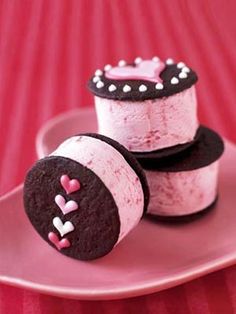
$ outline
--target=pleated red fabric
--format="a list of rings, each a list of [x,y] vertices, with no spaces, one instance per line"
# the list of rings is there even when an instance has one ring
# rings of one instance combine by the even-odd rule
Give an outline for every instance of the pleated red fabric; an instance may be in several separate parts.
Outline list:
[[[36,158],[34,141],[37,131],[44,122],[61,112],[79,107],[93,105],[93,99],[86,88],[86,82],[95,69],[103,67],[107,63],[116,64],[120,59],[131,60],[138,56],[148,58],[157,55],[164,59],[171,56],[176,60],[186,62],[199,73],[199,82],[197,86],[200,120],[231,140],[236,142],[236,24],[236,2],[232,0],[121,0],[9,0],[0,0],[0,191],[1,195],[21,182],[27,169]],[[0,314],[32,313],[36,314],[111,313],[115,314],[134,313],[184,314],[188,313],[211,314],[220,313],[224,314],[236,313],[236,265],[171,289],[150,295],[129,299],[110,301],[82,301],[68,300],[44,295],[0,284]]]

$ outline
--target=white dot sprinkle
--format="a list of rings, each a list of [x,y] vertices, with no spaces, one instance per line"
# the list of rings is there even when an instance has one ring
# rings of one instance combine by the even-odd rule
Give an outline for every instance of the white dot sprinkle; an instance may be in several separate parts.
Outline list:
[[[142,58],[141,57],[137,57],[134,61],[135,64],[138,64],[142,62]]]
[[[118,88],[113,84],[111,84],[108,88],[109,91],[112,92],[116,90]]]
[[[121,67],[125,66],[126,65],[126,61],[125,60],[121,60],[118,62],[118,66]]]
[[[123,88],[123,92],[125,92],[126,93],[131,91],[131,87],[129,85],[125,85]]]
[[[108,71],[113,67],[109,64],[107,64],[104,68],[105,71]]]
[[[169,57],[166,61],[166,64],[169,65],[173,64],[174,62],[174,60],[170,58]]]
[[[147,91],[147,86],[143,84],[139,86],[139,90],[140,92],[144,92]]]
[[[157,62],[160,60],[159,57],[156,56],[152,58],[152,61]]]
[[[101,88],[104,87],[104,83],[102,81],[98,81],[96,85],[97,88]]]
[[[185,64],[183,62],[179,62],[177,65],[177,68],[181,69],[181,68],[185,67]]]
[[[95,76],[100,76],[104,73],[99,69],[95,71]]]
[[[155,86],[156,89],[158,90],[162,90],[164,87],[162,83],[157,83]]]
[[[174,77],[171,79],[171,84],[173,84],[174,85],[179,83],[179,82],[178,78]]]
[[[96,83],[100,80],[100,77],[98,76],[94,76],[93,78],[93,82]]]
[[[188,67],[184,66],[181,71],[184,72],[189,73],[190,71],[190,69]]]
[[[187,76],[188,76],[186,72],[180,72],[178,76],[180,76],[178,77],[182,79],[187,78]]]

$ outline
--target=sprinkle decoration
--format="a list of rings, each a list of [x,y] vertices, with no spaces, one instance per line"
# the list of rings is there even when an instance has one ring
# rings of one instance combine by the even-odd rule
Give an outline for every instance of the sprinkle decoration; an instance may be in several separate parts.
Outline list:
[[[100,89],[100,88],[104,87],[104,83],[102,81],[98,81],[96,85],[96,87]]]
[[[152,79],[150,72],[155,70],[154,64],[160,64],[161,69],[161,62],[159,57],[155,56],[150,60],[144,60],[140,57],[135,58],[134,63],[137,67],[129,66],[125,60],[120,60],[118,63],[118,67],[113,67],[109,64],[105,65],[104,70],[106,72],[105,76],[110,79],[137,79],[135,80],[141,79],[155,82],[154,77]],[[186,79],[190,70],[185,64],[184,62],[178,62],[176,65],[177,69],[180,69],[180,72],[176,74],[179,77],[173,76],[170,82],[172,85],[176,85],[179,83],[179,79]],[[105,86],[105,83],[101,79],[101,77],[104,73],[99,69],[95,71],[95,76],[93,77],[93,81],[98,89],[99,89]],[[141,84],[138,88],[139,93],[145,93],[148,89],[147,85]],[[131,92],[132,88],[129,84],[124,84],[122,89],[124,93]],[[156,80],[157,84],[155,86],[156,91],[164,89],[164,84]],[[117,86],[114,84],[110,84],[107,88],[109,92],[113,92],[117,90]],[[173,65],[174,61],[172,58],[168,58],[164,63],[168,65]],[[118,69],[120,67],[124,68],[124,70]],[[150,64],[153,63],[153,65]]]
[[[162,90],[164,87],[162,83],[157,83],[155,86],[156,89],[158,90]]]
[[[161,61],[160,60],[160,58],[156,56],[152,58],[152,61],[157,62]]]
[[[139,90],[140,92],[144,92],[147,91],[147,86],[143,84],[139,86]]]
[[[95,83],[97,83],[100,79],[100,77],[98,76],[94,76],[93,81]]]
[[[63,224],[62,220],[58,217],[55,217],[53,220],[53,225],[59,232],[62,237],[66,234],[70,233],[70,232],[74,231],[75,228],[74,228],[73,224],[69,221],[67,221]]]
[[[142,62],[142,58],[138,57],[134,60],[134,62],[136,65]]]
[[[173,64],[174,62],[175,61],[171,58],[169,58],[166,60],[166,64],[169,65]]]
[[[118,66],[121,67],[125,66],[126,65],[126,61],[122,60],[121,59],[118,63]]]
[[[59,240],[58,236],[54,232],[50,232],[48,235],[48,238],[50,242],[54,244],[56,248],[60,251],[61,249],[70,247],[71,244],[70,243],[68,239],[66,238]]]
[[[108,71],[113,67],[109,64],[107,64],[104,68],[105,71]]]
[[[101,76],[103,73],[103,71],[102,71],[99,69],[95,71],[95,76]]]
[[[181,68],[185,67],[185,64],[183,62],[179,62],[177,65],[177,68],[181,69]]]
[[[109,91],[112,92],[116,90],[118,88],[113,84],[111,84],[108,88]]]
[[[126,93],[131,91],[131,87],[129,85],[125,85],[123,88],[123,92],[125,92]]]
[[[174,85],[179,83],[179,82],[178,78],[174,77],[171,79],[171,84],[173,84]]]
[[[69,194],[70,194],[79,190],[80,188],[80,182],[76,179],[70,179],[68,175],[62,175],[60,179],[60,182],[62,186],[68,195]]]
[[[190,69],[188,67],[184,66],[181,71],[188,73],[190,72]]]
[[[61,210],[64,215],[68,214],[69,213],[78,209],[78,204],[73,200],[71,200],[67,202],[66,201],[64,197],[61,195],[59,194],[55,196],[55,202]]]
[[[188,77],[187,73],[185,72],[180,72],[178,76],[179,76],[179,78],[183,79]]]

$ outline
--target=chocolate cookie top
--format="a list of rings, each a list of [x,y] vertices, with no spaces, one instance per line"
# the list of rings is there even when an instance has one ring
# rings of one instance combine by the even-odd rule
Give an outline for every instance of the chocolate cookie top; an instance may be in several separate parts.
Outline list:
[[[118,66],[105,65],[104,70],[96,70],[94,76],[88,81],[88,87],[92,93],[99,97],[118,100],[141,101],[151,99],[166,97],[180,92],[190,87],[197,82],[198,78],[196,73],[182,62],[174,63],[173,59],[167,59],[166,62],[162,62],[158,57],[155,57],[150,60],[142,60],[140,57],[135,59],[134,63],[128,64],[123,60],[119,61]]]
[[[204,126],[200,126],[199,132],[199,136],[195,143],[181,153],[158,160],[155,158],[150,158],[146,159],[142,157],[141,159],[137,158],[140,163],[144,169],[151,170],[155,170],[165,172],[172,172],[189,171],[201,168],[209,165],[219,159],[223,153],[224,149],[224,144],[222,138],[214,131]]]
[[[56,247],[61,253],[70,257],[82,260],[91,260],[105,255],[111,251],[118,239],[120,231],[120,222],[118,208],[111,193],[99,177],[91,170],[79,163],[69,158],[50,156],[36,162],[35,164],[27,174],[24,186],[24,204],[26,213],[32,224],[43,239],[49,243],[52,247]]]

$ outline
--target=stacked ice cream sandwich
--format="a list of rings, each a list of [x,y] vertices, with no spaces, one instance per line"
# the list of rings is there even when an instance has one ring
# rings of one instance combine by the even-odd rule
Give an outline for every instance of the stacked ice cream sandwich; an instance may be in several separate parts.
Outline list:
[[[223,141],[217,133],[199,124],[197,113],[197,101],[195,89],[195,84],[198,79],[196,73],[182,62],[174,63],[173,59],[168,59],[164,62],[155,56],[152,60],[143,60],[137,57],[133,63],[128,64],[123,60],[119,62],[117,66],[106,65],[103,70],[97,70],[89,82],[89,88],[95,96],[95,103],[99,128],[99,133],[111,137],[125,146],[137,159],[145,171],[150,189],[150,201],[147,213],[163,219],[180,219],[198,214],[213,206],[216,202],[218,194],[217,186],[219,161],[224,149]]]
[[[64,142],[49,156],[37,161],[27,173],[24,186],[24,202],[26,214],[39,235],[55,249],[65,255],[80,260],[92,260],[106,255],[138,224],[144,213],[163,219],[177,219],[194,215],[211,207],[216,202],[218,193],[217,185],[219,160],[224,148],[222,140],[218,134],[208,128],[199,125],[197,114],[197,103],[194,85],[197,81],[197,74],[182,62],[175,64],[170,58],[164,63],[156,57],[151,60],[142,60],[138,58],[130,65],[121,60],[116,68],[108,65],[103,70],[97,70],[89,82],[89,88],[94,94],[100,134],[82,134],[73,136]]]

